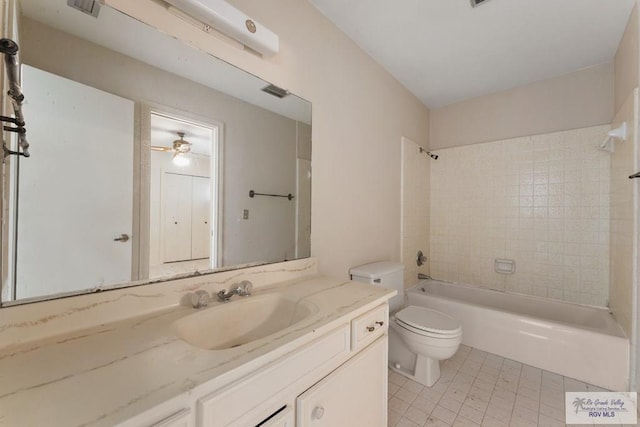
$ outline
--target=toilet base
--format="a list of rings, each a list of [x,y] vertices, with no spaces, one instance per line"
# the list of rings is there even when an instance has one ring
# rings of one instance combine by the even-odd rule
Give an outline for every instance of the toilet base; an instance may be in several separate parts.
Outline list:
[[[393,371],[398,373],[410,379],[428,387],[432,386],[437,382],[441,375],[439,361],[434,359],[429,358],[422,355],[417,355],[414,367],[412,372],[401,366],[395,366],[390,363],[389,368]]]

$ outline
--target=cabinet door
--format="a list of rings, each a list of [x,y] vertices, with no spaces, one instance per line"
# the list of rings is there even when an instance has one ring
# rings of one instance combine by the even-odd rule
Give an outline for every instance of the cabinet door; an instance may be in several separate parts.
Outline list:
[[[191,232],[192,210],[192,177],[187,175],[183,175],[171,173],[165,173],[163,177],[162,212],[162,218],[163,262],[171,262],[187,260],[191,259]]]
[[[211,198],[210,178],[193,176],[192,207],[192,216],[191,259],[202,259],[209,258],[210,254],[211,230],[210,218]]]
[[[387,425],[387,355],[388,339],[386,335],[376,341],[353,358],[305,392],[296,399],[296,409],[297,427],[311,426],[315,427],[324,426],[328,427],[345,426],[378,426],[383,427]]]

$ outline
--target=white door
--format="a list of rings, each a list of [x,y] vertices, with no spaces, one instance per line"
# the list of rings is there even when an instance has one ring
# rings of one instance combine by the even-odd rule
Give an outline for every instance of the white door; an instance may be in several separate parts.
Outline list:
[[[162,201],[162,235],[163,257],[164,262],[171,262],[182,261],[191,259],[192,199],[192,177],[188,175],[184,175],[171,173],[165,173],[163,177],[162,190],[163,188]]]
[[[16,263],[17,299],[131,281],[132,241],[122,242],[113,240],[122,234],[132,235],[134,102],[29,66],[23,65],[22,70],[23,87],[27,97],[24,105],[31,156],[20,163],[19,182]]]
[[[211,238],[211,195],[210,178],[204,177],[194,176],[192,183],[192,238],[191,255],[192,259],[204,259],[209,258],[210,254]]]

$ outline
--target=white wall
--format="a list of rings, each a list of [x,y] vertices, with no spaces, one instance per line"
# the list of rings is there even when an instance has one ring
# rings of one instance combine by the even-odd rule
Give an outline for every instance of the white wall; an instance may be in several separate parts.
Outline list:
[[[164,8],[149,0],[132,2],[125,0],[108,0],[107,2],[172,34],[180,35],[196,45],[227,61],[310,100],[313,105],[312,255],[317,256],[321,273],[347,278],[349,267],[371,261],[400,259],[400,137],[406,136],[425,146],[428,136],[428,110],[397,81],[331,23],[308,2],[296,0],[272,0],[268,1],[232,0],[231,3],[280,35],[280,53],[273,58],[263,59],[209,36],[168,14]]]
[[[627,100],[634,89],[639,86],[640,80],[640,37],[638,25],[638,5],[636,4],[631,13],[626,27],[614,58],[614,112],[617,114]]]
[[[607,305],[609,270],[609,208],[610,154],[597,149],[610,127],[606,125],[439,150],[439,160],[431,162],[431,185],[430,216],[431,275],[435,278],[478,285],[490,288],[600,306]],[[494,258],[514,259],[517,271],[512,275],[502,275],[494,272]]]
[[[636,94],[632,92],[619,111],[614,122],[614,127],[623,121],[627,121],[629,134],[626,142],[615,143],[615,150],[611,157],[611,229],[610,242],[611,258],[610,287],[611,301],[610,306],[612,313],[630,338],[633,330],[633,303],[634,289],[637,285],[637,278],[633,276],[635,268],[633,255],[637,253],[636,227],[637,215],[633,205],[638,201],[633,199],[637,183],[633,180],[628,179],[628,176],[638,171],[637,150],[637,129],[638,111]]]
[[[630,382],[632,391],[637,390],[640,383],[640,328],[638,328],[640,299],[638,288],[640,282],[639,255],[637,249],[640,242],[640,225],[637,213],[640,196],[638,183],[630,182],[627,176],[638,171],[639,160],[637,127],[638,114],[637,97],[634,93],[637,89],[640,82],[640,40],[639,25],[640,1],[636,1],[614,59],[615,73],[615,124],[626,119],[631,134],[627,142],[612,157],[611,208],[611,279],[610,283],[611,307],[613,314],[631,339],[631,375]]]
[[[249,191],[272,194],[296,194],[296,122],[263,110],[245,115],[244,124],[231,129],[229,125],[225,125],[224,149],[224,188],[223,265],[235,265],[243,263],[292,259],[295,251],[295,201],[284,198],[257,196],[249,199]],[[249,220],[242,220],[243,209],[249,209]]]
[[[610,123],[614,113],[614,69],[613,62],[592,67],[550,79],[468,100],[440,108],[431,110],[430,137],[430,148],[434,150],[464,145],[560,131]]]

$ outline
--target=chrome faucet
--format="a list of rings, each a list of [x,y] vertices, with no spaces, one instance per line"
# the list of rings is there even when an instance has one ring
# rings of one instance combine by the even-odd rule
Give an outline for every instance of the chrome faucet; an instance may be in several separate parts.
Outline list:
[[[219,291],[216,295],[217,295],[219,301],[224,302],[228,302],[233,295],[237,295],[245,297],[251,295],[251,291],[253,287],[252,283],[246,280],[239,283],[240,284],[233,285],[229,292],[225,291],[224,289]]]

